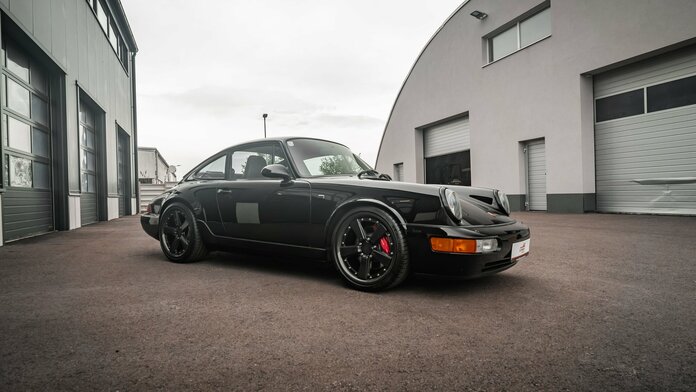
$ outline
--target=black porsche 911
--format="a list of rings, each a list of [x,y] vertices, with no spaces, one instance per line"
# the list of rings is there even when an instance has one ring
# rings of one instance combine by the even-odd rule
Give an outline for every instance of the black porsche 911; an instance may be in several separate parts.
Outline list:
[[[528,227],[509,217],[509,204],[505,193],[495,190],[460,186],[419,184],[391,181],[390,177],[374,170],[344,145],[324,140],[305,138],[275,138],[250,142],[228,148],[212,156],[185,175],[178,185],[153,200],[141,218],[142,229],[160,242],[162,250],[169,260],[182,263],[200,260],[211,250],[257,250],[322,259],[333,263],[348,285],[361,290],[376,291],[395,287],[413,272],[471,278],[496,273],[509,268],[529,252],[530,234]]]

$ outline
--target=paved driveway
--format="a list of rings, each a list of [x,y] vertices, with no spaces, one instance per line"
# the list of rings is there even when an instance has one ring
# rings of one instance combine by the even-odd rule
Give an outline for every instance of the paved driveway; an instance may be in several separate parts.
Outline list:
[[[517,217],[532,226],[532,255],[502,274],[475,281],[455,282],[417,277],[396,290],[378,295],[347,290],[328,266],[317,263],[219,253],[198,264],[178,265],[166,262],[156,242],[142,233],[135,216],[15,243],[0,248],[0,389],[72,389],[135,390],[140,389],[415,390],[560,390],[653,389],[694,390],[696,386],[696,222],[695,218],[609,215],[565,215],[518,213]]]

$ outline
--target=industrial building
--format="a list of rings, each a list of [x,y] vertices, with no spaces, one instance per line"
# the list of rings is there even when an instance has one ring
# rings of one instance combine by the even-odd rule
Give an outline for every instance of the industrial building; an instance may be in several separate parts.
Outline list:
[[[0,245],[9,241],[59,230],[67,230],[137,212],[136,149],[135,54],[138,48],[119,0],[0,0],[0,31],[2,43],[2,110],[0,154],[2,158],[2,170],[0,174]]]
[[[509,194],[513,209],[558,212],[602,212],[695,215],[696,211],[696,22],[696,3],[692,0],[655,1],[605,0],[471,0],[463,3],[442,25],[417,58],[398,95],[385,128],[375,168],[406,181],[500,188]]]
[[[176,166],[170,166],[157,148],[147,147],[138,147],[138,180],[140,184],[161,184],[177,181],[176,172]]]

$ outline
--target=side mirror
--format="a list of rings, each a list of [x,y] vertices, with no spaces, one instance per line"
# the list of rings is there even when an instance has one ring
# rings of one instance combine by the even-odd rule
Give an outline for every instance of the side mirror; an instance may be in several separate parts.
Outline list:
[[[286,166],[279,164],[273,164],[264,167],[261,172],[262,176],[270,178],[280,178],[284,182],[288,182],[291,180],[291,176]]]

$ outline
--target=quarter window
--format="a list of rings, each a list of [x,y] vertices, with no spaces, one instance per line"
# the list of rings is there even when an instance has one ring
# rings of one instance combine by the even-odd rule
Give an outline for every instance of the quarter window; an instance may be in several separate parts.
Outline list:
[[[216,159],[209,163],[194,174],[193,179],[201,179],[220,180],[224,180],[225,176],[227,160],[227,156],[226,154]]]
[[[538,41],[551,35],[551,15],[550,8],[548,7],[528,18],[519,20],[511,27],[488,38],[488,57],[487,62],[493,62],[535,43]]]

